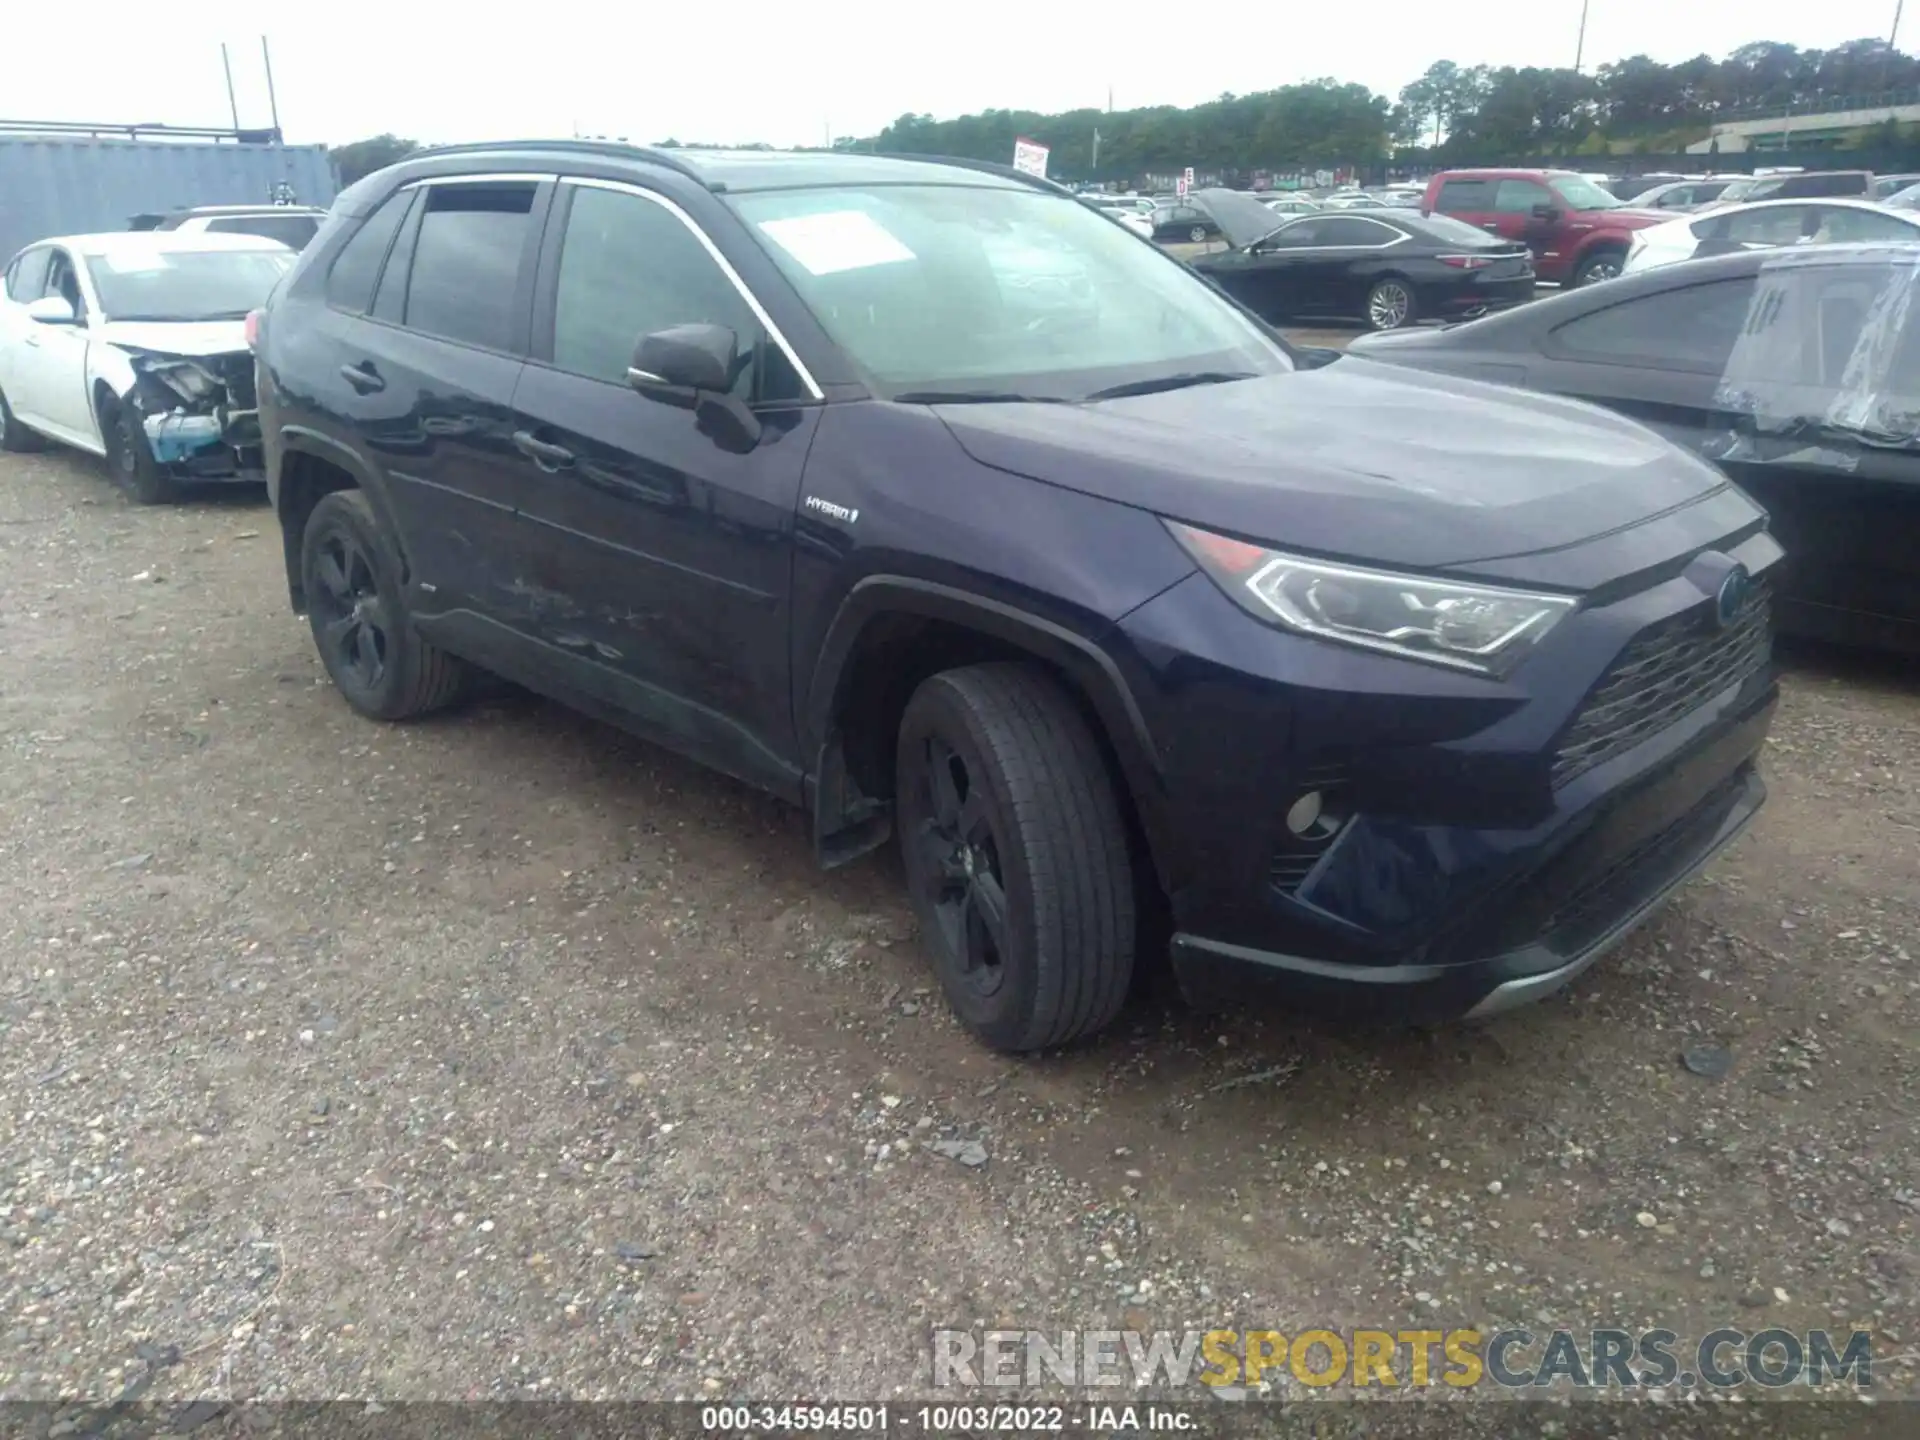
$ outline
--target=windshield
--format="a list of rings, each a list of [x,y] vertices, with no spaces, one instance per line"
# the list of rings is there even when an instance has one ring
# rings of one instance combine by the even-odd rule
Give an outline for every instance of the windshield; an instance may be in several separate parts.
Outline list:
[[[1717,197],[1719,201],[1729,203],[1757,200],[1780,188],[1781,182],[1776,179],[1758,180],[1749,178],[1732,181]]]
[[[1560,198],[1573,210],[1599,210],[1622,207],[1622,201],[1593,182],[1579,176],[1555,177],[1550,184]]]
[[[1236,376],[1285,372],[1293,367],[1282,345],[1181,264],[1071,199],[1029,189],[889,185],[740,194],[729,200],[822,324],[882,394],[930,392],[1078,400],[1110,388],[1203,374]]]
[[[185,322],[238,319],[263,304],[279,279],[292,267],[296,256],[288,249],[134,250],[88,256],[89,271],[105,317],[111,320]]]
[[[1906,209],[1920,209],[1920,184],[1912,184],[1895,192],[1882,202],[1891,208]]]

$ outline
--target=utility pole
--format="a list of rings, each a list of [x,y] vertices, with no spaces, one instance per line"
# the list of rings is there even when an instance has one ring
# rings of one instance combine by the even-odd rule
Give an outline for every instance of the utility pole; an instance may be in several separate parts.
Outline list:
[[[1092,140],[1092,152],[1091,167],[1093,171],[1097,173],[1099,167],[1100,133],[1096,125],[1093,131]]]
[[[223,67],[229,99],[233,130],[237,132],[240,128],[239,119],[231,71],[230,59],[227,45],[222,41],[221,48]]]
[[[1889,42],[1889,49],[1897,49],[1897,38],[1903,10],[1903,0],[1896,0]]]
[[[1581,73],[1584,50],[1584,36],[1587,23],[1589,0],[1582,0],[1582,5],[1576,49],[1576,55],[1574,69],[1576,74]]]
[[[267,37],[263,34],[261,38],[262,57],[270,109],[271,121],[277,140],[279,136],[280,126],[277,110],[277,101]]]

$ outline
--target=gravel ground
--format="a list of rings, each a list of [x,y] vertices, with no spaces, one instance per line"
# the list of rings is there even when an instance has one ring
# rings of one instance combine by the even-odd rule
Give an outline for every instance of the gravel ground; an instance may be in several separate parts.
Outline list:
[[[933,994],[891,858],[820,876],[797,813],[556,707],[518,695],[410,728],[359,721],[332,693],[285,598],[272,519],[255,496],[210,496],[159,511],[132,508],[83,457],[0,458],[0,945],[0,1399],[102,1398],[149,1377],[156,1396],[441,1398],[804,1396],[873,1399],[927,1393],[934,1326],[1225,1327],[1536,1325],[1872,1327],[1879,1392],[1912,1394],[1920,1319],[1914,1039],[1920,923],[1920,690],[1891,669],[1825,656],[1793,657],[1768,764],[1774,799],[1755,832],[1573,992],[1481,1027],[1418,1032],[1347,1028],[1267,1010],[1211,1019],[1144,1004],[1099,1044],[1026,1062],[977,1049]],[[1681,1064],[1692,1046],[1724,1046],[1731,1068],[1712,1079]]]

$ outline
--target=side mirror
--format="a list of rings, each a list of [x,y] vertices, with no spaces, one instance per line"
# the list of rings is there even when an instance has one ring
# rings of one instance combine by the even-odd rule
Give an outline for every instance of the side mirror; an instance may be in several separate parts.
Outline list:
[[[1294,346],[1297,368],[1304,370],[1322,368],[1343,358],[1345,352],[1331,347]]]
[[[755,413],[732,392],[739,362],[737,334],[728,327],[696,322],[642,335],[627,373],[629,382],[638,393],[695,411],[697,429],[726,451],[743,454],[752,450],[761,439],[762,427]]]
[[[1561,216],[1561,211],[1554,205],[1547,203],[1533,205],[1531,212],[1532,218],[1539,221],[1551,223],[1558,220]]]
[[[29,319],[41,324],[59,326],[71,326],[77,324],[77,317],[71,303],[64,296],[50,295],[29,302],[24,309]]]
[[[737,338],[730,328],[709,324],[686,324],[646,334],[639,339],[628,374],[629,382],[643,393],[664,388],[711,392],[730,392],[737,355]]]

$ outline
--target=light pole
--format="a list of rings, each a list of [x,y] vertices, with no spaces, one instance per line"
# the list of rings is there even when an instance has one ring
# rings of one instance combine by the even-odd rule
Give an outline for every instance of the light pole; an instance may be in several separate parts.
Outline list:
[[[1582,0],[1582,6],[1576,48],[1576,55],[1574,69],[1577,74],[1581,71],[1584,51],[1584,36],[1588,15],[1589,0]]]

